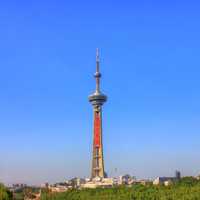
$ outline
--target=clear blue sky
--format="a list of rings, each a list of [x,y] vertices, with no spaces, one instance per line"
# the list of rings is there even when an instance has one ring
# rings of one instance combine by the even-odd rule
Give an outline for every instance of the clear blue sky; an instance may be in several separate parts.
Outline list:
[[[14,0],[0,2],[0,136],[0,180],[7,183],[22,182],[38,184],[47,181],[51,182],[60,181],[76,176],[88,177],[90,173],[92,138],[92,108],[87,99],[88,95],[95,90],[95,82],[93,76],[95,69],[95,49],[99,46],[101,56],[102,90],[109,98],[103,109],[104,146],[105,164],[106,170],[110,176],[128,173],[139,178],[152,178],[162,175],[171,176],[177,168],[185,175],[197,175],[200,171],[200,75],[200,3],[196,1],[69,1],[62,0],[54,1],[36,1]]]

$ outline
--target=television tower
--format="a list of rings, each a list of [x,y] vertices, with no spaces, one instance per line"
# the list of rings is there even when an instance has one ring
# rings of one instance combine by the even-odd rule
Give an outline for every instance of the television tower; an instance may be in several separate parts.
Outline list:
[[[93,144],[92,163],[92,167],[91,178],[104,178],[105,175],[104,170],[103,148],[102,137],[102,107],[104,103],[107,99],[107,96],[100,92],[100,82],[101,74],[99,71],[99,52],[97,48],[96,55],[96,71],[94,75],[94,76],[96,80],[96,89],[94,93],[89,96],[89,103],[90,101],[93,107],[94,118],[93,137]]]

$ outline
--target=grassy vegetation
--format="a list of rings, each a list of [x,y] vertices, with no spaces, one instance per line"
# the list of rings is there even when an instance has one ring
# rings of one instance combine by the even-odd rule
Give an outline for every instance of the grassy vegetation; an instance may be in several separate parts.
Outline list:
[[[178,182],[170,186],[156,186],[150,185],[146,186],[140,185],[134,185],[130,187],[124,186],[106,189],[97,188],[97,189],[72,190],[62,193],[52,193],[45,191],[42,192],[41,200],[200,200],[200,181],[190,177],[182,179]]]

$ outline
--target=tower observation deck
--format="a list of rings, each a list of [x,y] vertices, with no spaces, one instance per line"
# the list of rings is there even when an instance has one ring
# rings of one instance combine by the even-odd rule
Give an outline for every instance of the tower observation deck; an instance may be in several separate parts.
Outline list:
[[[93,143],[92,162],[92,167],[91,178],[104,178],[105,173],[104,172],[104,164],[103,151],[102,132],[102,108],[103,104],[107,101],[107,96],[103,94],[100,90],[100,82],[101,74],[99,70],[99,62],[100,64],[99,57],[99,52],[97,48],[96,57],[96,71],[94,75],[94,76],[96,80],[96,89],[94,93],[89,96],[89,102],[92,104],[93,108],[94,117],[93,136]]]

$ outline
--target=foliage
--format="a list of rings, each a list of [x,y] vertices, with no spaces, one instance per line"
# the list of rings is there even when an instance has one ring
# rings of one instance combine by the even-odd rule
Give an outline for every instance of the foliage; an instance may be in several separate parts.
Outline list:
[[[41,188],[34,187],[30,187],[27,186],[20,188],[16,190],[15,189],[14,196],[14,200],[18,200],[29,199],[33,199],[35,198],[35,194],[39,193],[40,189]]]
[[[189,177],[182,179],[174,184],[170,186],[161,186],[145,185],[147,186],[139,185],[134,185],[130,187],[125,186],[103,189],[100,188],[94,189],[71,190],[63,193],[52,193],[45,189],[42,193],[41,200],[200,200],[200,181]]]
[[[0,200],[11,200],[12,198],[12,193],[2,184],[0,184]]]

